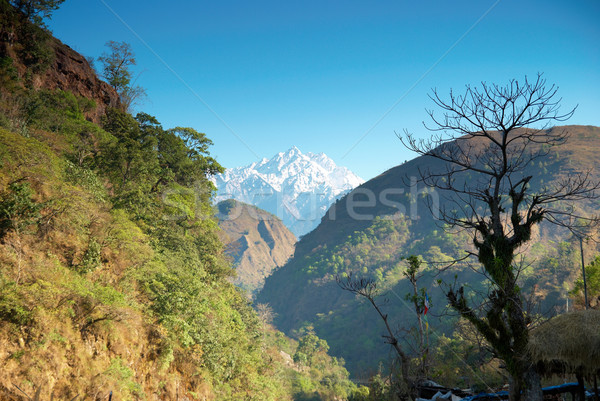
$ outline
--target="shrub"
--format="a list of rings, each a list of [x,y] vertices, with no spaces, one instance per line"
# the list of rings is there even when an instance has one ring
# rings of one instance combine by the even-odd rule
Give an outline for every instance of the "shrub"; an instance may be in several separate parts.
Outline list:
[[[32,312],[24,305],[22,296],[18,293],[18,288],[15,283],[4,280],[4,278],[0,277],[0,320],[22,326],[29,324],[32,318]]]
[[[101,252],[102,248],[100,244],[92,237],[89,241],[88,247],[83,256],[81,263],[77,267],[77,272],[84,274],[93,271],[101,265]]]
[[[0,195],[0,239],[4,238],[9,231],[14,230],[20,232],[39,221],[40,215],[41,204],[35,202],[32,197],[33,192],[28,183],[24,182],[14,182],[9,185],[9,189]]]

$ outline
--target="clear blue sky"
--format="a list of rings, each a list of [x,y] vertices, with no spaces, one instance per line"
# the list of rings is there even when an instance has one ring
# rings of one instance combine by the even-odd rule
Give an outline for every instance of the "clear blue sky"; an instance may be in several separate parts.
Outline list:
[[[511,0],[347,1],[246,1],[66,0],[48,24],[58,38],[86,56],[99,57],[104,51],[107,40],[130,42],[137,56],[138,84],[147,89],[148,99],[139,109],[157,117],[164,127],[189,126],[207,134],[215,143],[211,151],[225,167],[237,167],[297,145],[303,152],[323,152],[367,180],[414,156],[403,148],[394,134],[408,128],[419,135],[428,135],[420,123],[428,118],[424,109],[434,107],[427,95],[434,86],[443,94],[483,80],[499,84],[543,72],[548,81],[558,85],[564,108],[580,105],[570,124],[600,125],[600,1]]]

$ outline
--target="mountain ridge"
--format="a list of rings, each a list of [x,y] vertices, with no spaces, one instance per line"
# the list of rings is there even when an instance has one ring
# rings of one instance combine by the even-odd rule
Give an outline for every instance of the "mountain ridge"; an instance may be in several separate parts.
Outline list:
[[[294,251],[296,238],[277,217],[254,206],[230,199],[218,203],[216,207],[218,212],[217,216],[222,233],[221,238],[226,245],[226,252],[233,260],[236,276],[232,281],[237,286],[244,289],[252,296],[262,288],[265,278],[269,276],[272,271],[284,265]]]

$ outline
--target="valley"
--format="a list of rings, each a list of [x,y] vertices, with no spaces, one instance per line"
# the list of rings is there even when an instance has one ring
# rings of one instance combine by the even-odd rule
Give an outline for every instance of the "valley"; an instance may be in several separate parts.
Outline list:
[[[485,288],[484,278],[465,265],[456,265],[440,273],[437,266],[461,257],[471,241],[466,233],[447,231],[429,210],[428,201],[433,198],[421,186],[411,189],[410,177],[416,177],[419,170],[433,162],[424,158],[418,158],[381,174],[364,184],[335,203],[317,228],[299,241],[293,258],[266,280],[265,286],[256,301],[270,304],[277,314],[276,323],[284,332],[292,334],[304,325],[313,325],[318,335],[330,342],[333,353],[345,359],[351,372],[358,376],[375,371],[379,363],[386,360],[389,351],[379,339],[384,330],[383,324],[366,303],[340,289],[335,280],[336,276],[348,272],[373,278],[385,290],[381,297],[390,299],[385,309],[398,325],[407,330],[415,329],[414,312],[404,299],[411,288],[403,273],[407,266],[405,259],[411,255],[418,255],[426,265],[420,285],[427,289],[435,311],[429,322],[435,337],[442,339],[453,335],[458,320],[447,316],[445,296],[437,281],[452,282],[454,274],[459,282],[468,283],[474,292]],[[577,239],[566,232],[542,224],[535,235],[535,244],[522,252],[531,265],[523,271],[521,280],[530,291],[534,287],[541,309],[550,315],[565,311],[566,300],[580,269]],[[529,173],[533,175],[532,187],[559,181],[574,171],[596,170],[600,165],[596,152],[590,150],[600,146],[600,131],[599,127],[565,126],[552,129],[567,131],[572,135],[566,144],[531,166]],[[365,193],[372,193],[375,203],[352,210],[352,196],[366,200]],[[598,251],[597,244],[586,244],[585,257],[589,261]],[[595,201],[585,205],[588,213],[593,213],[599,206]],[[399,190],[383,199],[379,194],[391,188]],[[353,213],[373,218],[360,220],[353,217]],[[439,195],[439,208],[443,207],[443,195]]]

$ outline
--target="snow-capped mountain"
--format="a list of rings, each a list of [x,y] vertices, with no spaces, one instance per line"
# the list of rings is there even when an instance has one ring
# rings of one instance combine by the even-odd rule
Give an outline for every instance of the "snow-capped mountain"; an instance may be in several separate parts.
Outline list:
[[[310,153],[304,154],[295,146],[285,152],[281,152],[270,159],[264,159],[246,166],[229,169],[224,173],[211,178],[217,189],[216,203],[231,198],[254,205],[279,217],[290,230],[298,237],[314,229],[331,204],[346,193],[365,181],[346,168],[337,166],[330,158],[323,153],[316,154]]]

